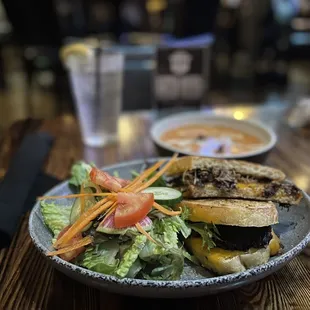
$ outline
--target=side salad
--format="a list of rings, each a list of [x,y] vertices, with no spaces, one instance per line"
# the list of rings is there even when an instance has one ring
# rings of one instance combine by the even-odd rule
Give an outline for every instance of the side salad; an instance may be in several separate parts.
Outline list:
[[[176,206],[182,199],[182,193],[170,187],[166,187],[163,175],[177,157],[176,153],[164,166],[164,161],[160,161],[140,173],[134,172],[131,180],[121,179],[116,171],[114,175],[110,174],[82,161],[75,163],[72,168],[69,183],[76,193],[64,196],[46,196],[40,197],[42,214],[45,224],[51,231],[53,235],[52,244],[53,250],[47,253],[48,256],[58,256],[62,259],[87,269],[121,278],[128,277],[133,278],[163,280],[176,280],[180,279],[186,259],[196,262],[194,258],[186,251],[183,244],[185,239],[189,237],[192,229],[186,224],[187,212],[186,207],[179,211]],[[66,199],[73,202],[66,206],[59,204],[59,199]]]

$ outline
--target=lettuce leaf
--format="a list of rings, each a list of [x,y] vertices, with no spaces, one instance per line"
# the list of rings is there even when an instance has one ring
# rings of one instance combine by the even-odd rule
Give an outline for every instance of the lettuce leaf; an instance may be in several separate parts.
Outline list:
[[[183,248],[183,254],[184,258],[185,258],[191,262],[197,265],[200,265],[200,263],[198,259],[194,256],[189,253]]]
[[[157,180],[150,185],[150,186],[155,187],[165,187],[167,186],[166,182],[163,177],[164,176],[160,176]],[[148,180],[156,174],[156,172],[155,172],[151,174],[150,177],[147,178]]]
[[[143,276],[145,279],[162,280],[178,280],[183,272],[184,264],[184,257],[181,249],[177,248],[164,248],[157,246],[153,246],[149,240],[147,244],[144,248],[139,255],[140,259],[141,259],[147,262],[146,266],[143,270]]]
[[[106,227],[102,225],[99,225],[96,230],[97,230],[97,232],[103,233],[109,235],[125,235],[129,236],[133,238],[137,235],[141,235],[140,234],[136,228],[137,227],[132,226],[125,228],[116,228]],[[148,226],[143,226],[143,228],[145,231],[149,231],[152,229],[152,225],[146,225]]]
[[[162,264],[157,267],[156,267],[148,274],[144,274],[145,279],[158,280],[178,280],[180,277],[183,271],[184,265],[184,260],[183,256],[179,253],[175,253],[177,254],[173,254],[165,256],[160,259],[161,263]]]
[[[157,245],[152,242],[148,240],[146,244],[139,254],[139,258],[146,262],[154,264],[156,264],[159,257],[163,256],[169,253],[169,249],[160,245]],[[155,237],[157,242],[159,239],[158,235],[157,238],[155,236],[152,232],[151,234],[154,239]]]
[[[180,218],[174,217],[166,217],[162,219],[156,219],[153,223],[153,229],[150,234],[160,245],[155,244],[148,240],[139,255],[139,258],[147,263],[143,271],[143,277],[147,279],[168,280],[175,280],[179,279],[183,271],[184,265],[184,256],[182,246],[178,239],[178,234],[184,228],[184,234],[187,235],[190,231],[183,227],[184,223]]]
[[[118,265],[119,261],[116,257],[119,251],[119,245],[116,240],[110,240],[105,242],[98,244],[93,247],[91,247],[86,250],[80,263],[81,266],[96,272],[99,272],[104,274],[113,275]]]
[[[213,240],[220,239],[219,233],[215,225],[211,224],[201,223],[197,223],[187,222],[187,226],[200,235],[203,241],[203,246],[207,246],[207,249],[210,250],[210,249],[215,247],[216,245],[215,241]]]
[[[182,212],[180,216],[183,221],[189,220],[188,219],[189,217],[191,212],[190,209],[186,206],[182,206]]]
[[[70,224],[70,220],[71,206],[68,206],[58,205],[54,203],[48,203],[42,200],[41,205],[41,210],[43,217],[44,222],[47,227],[52,231],[54,239],[57,238],[58,235],[61,230]]]
[[[119,179],[120,176],[118,171],[116,169],[113,173],[113,174],[114,177],[118,177]]]
[[[145,266],[145,262],[143,262],[138,258],[137,258],[130,268],[126,276],[126,277],[131,278],[135,278],[139,273]]]
[[[157,237],[166,246],[164,247],[174,248],[178,248],[178,233],[179,229],[178,228],[173,222],[170,217],[168,218],[167,216],[167,218],[160,220],[158,220],[156,229],[156,233]],[[157,235],[160,234],[160,236]]]
[[[71,169],[71,177],[69,180],[69,184],[76,186],[80,186],[83,183],[90,181],[89,177],[89,173],[94,165],[95,164],[88,164],[83,161],[79,161],[75,163],[74,163]]]
[[[117,276],[121,277],[125,277],[134,263],[138,258],[139,254],[143,248],[145,244],[147,239],[144,235],[140,235],[136,236],[133,243],[123,256],[118,267],[115,272]]]
[[[188,227],[185,222],[181,217],[177,216],[174,216],[169,218],[171,223],[170,225],[174,226],[178,231],[178,232],[182,234],[185,239],[189,237],[191,233],[191,228]]]
[[[166,215],[154,208],[149,212],[148,216],[152,219],[156,218],[158,219],[162,219],[167,217],[167,215]]]
[[[184,238],[188,238],[190,236],[191,232],[191,228],[186,225],[185,221],[184,221],[178,216],[173,216],[171,217],[166,217],[162,219],[157,220],[156,225],[157,225],[156,230],[157,233],[162,233],[164,237],[164,241],[168,243],[169,244],[173,244],[177,246],[178,242],[178,233],[182,234]]]

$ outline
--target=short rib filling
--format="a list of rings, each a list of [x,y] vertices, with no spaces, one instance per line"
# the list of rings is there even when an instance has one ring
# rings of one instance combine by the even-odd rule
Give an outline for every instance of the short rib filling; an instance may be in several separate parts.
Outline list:
[[[272,238],[271,226],[263,227],[240,227],[234,226],[216,225],[219,232],[221,240],[216,240],[216,245],[221,248],[229,250],[235,250],[246,251],[250,248],[262,248],[267,246]]]
[[[204,187],[204,185],[208,183],[212,183],[218,189],[227,191],[235,189],[238,182],[243,183],[249,183],[253,182],[266,183],[266,187],[263,193],[262,193],[265,198],[269,198],[275,195],[279,189],[283,189],[287,195],[297,198],[299,194],[299,190],[295,185],[287,183],[281,183],[264,178],[257,179],[257,178],[242,175],[232,170],[216,167],[208,169],[196,169],[185,171],[184,173],[174,177],[167,179],[168,186],[177,187],[188,186],[193,185],[199,187]]]
[[[221,225],[216,225],[217,230],[218,229],[220,240],[214,238],[214,241],[217,247],[228,250],[233,250],[246,251],[252,248],[258,249],[267,247],[269,243],[272,238],[272,231],[271,226],[261,227],[244,227]],[[197,234],[193,232],[193,235]]]

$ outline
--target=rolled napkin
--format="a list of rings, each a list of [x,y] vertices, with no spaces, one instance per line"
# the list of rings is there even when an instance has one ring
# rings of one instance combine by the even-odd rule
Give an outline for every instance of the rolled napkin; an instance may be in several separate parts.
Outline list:
[[[21,217],[27,209],[25,203],[30,202],[29,193],[33,192],[33,187],[37,178],[40,174],[41,169],[52,145],[53,141],[53,137],[44,132],[39,132],[25,136],[19,148],[12,159],[9,167],[0,185],[0,210],[1,214],[0,219],[0,248],[8,246],[17,228]]]

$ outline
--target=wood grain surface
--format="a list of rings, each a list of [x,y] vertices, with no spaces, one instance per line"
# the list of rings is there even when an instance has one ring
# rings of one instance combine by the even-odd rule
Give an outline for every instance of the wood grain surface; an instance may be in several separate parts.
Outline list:
[[[281,270],[266,278],[251,285],[222,294],[198,298],[169,300],[151,299],[142,299],[117,295],[91,288],[77,282],[60,273],[47,264],[45,260],[36,250],[32,243],[27,230],[28,214],[21,219],[19,228],[9,248],[0,250],[0,310],[13,309],[126,309],[130,306],[140,309],[144,308],[157,310],[164,307],[182,309],[310,309],[310,259],[305,253],[301,254]],[[67,178],[72,164],[75,160],[82,159],[92,161],[101,166],[132,159],[158,156],[149,136],[149,130],[154,118],[149,112],[123,115],[120,121],[120,141],[118,145],[110,146],[103,149],[95,149],[84,147],[80,138],[79,128],[74,117],[67,115],[54,120],[48,120],[44,121],[31,119],[17,122],[5,133],[0,142],[0,173],[4,174],[10,162],[12,156],[26,133],[41,130],[47,131],[53,134],[56,139],[45,165],[45,171],[49,174],[61,179]],[[281,123],[278,131],[279,139],[277,145],[268,158],[268,164],[281,169],[300,187],[306,191],[310,192],[310,146],[309,137],[293,131]]]

